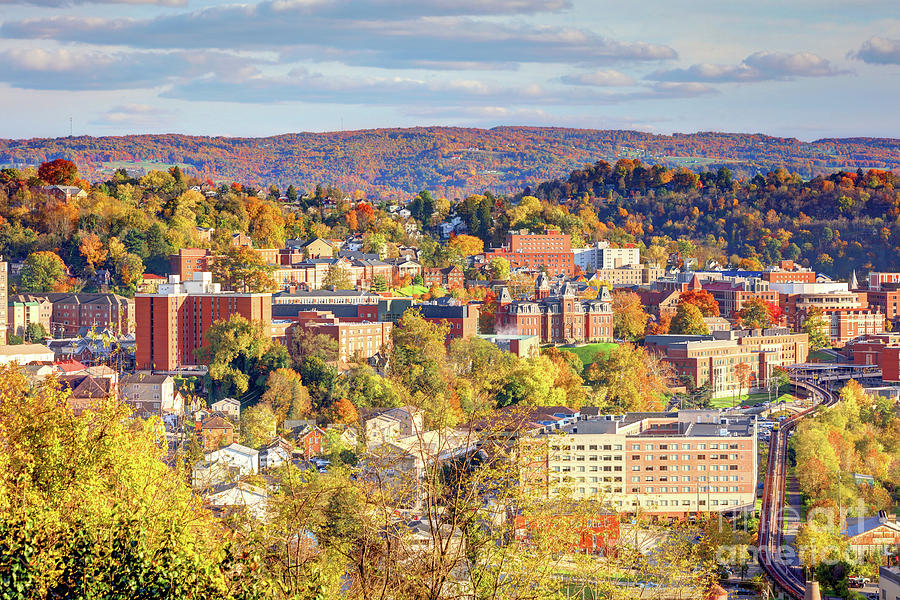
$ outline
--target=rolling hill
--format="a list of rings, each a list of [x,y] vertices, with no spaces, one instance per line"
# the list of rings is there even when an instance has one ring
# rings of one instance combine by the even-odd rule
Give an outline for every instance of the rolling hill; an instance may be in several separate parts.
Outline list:
[[[319,182],[349,190],[362,189],[371,196],[409,195],[423,189],[453,197],[486,190],[503,193],[518,190],[542,181],[564,176],[574,169],[601,159],[636,158],[644,162],[706,170],[724,164],[741,177],[783,166],[805,177],[838,169],[874,168],[900,170],[900,140],[876,138],[821,139],[811,142],[753,134],[703,132],[668,136],[632,131],[523,127],[499,127],[491,129],[431,127],[404,129],[382,129],[320,133],[295,133],[263,138],[236,138],[193,136],[173,134],[14,140],[0,139],[0,165],[25,166],[63,157],[75,161],[84,177],[99,181],[121,166],[136,171],[180,164],[186,172],[215,181],[285,185],[292,183],[307,190]]]

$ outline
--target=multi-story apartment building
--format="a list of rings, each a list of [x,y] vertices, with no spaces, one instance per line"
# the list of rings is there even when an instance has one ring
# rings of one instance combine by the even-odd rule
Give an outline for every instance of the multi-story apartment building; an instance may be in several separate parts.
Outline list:
[[[503,289],[498,297],[497,320],[497,331],[507,334],[538,336],[542,343],[575,343],[613,341],[613,330],[611,297],[607,288],[601,287],[597,298],[592,300],[579,300],[575,287],[571,283],[565,282],[556,290],[551,289],[542,274],[536,282],[535,301],[513,301],[507,289]]]
[[[625,267],[604,269],[597,269],[591,277],[591,279],[614,287],[647,285],[657,280],[665,275],[665,269],[660,267],[636,266],[629,266]]]
[[[537,269],[544,267],[551,275],[564,274],[570,276],[574,274],[574,256],[571,250],[571,237],[556,230],[548,229],[542,234],[529,234],[525,230],[508,233],[504,247],[490,250],[485,253],[485,261],[489,262],[495,258],[502,257],[508,260],[512,268],[522,268]]]
[[[49,335],[52,331],[51,327],[53,304],[44,296],[34,296],[30,294],[17,294],[9,298],[8,307],[8,333],[24,338],[28,325],[35,323],[42,325]]]
[[[119,380],[120,396],[124,402],[132,406],[136,414],[142,416],[170,414],[182,415],[184,411],[183,400],[175,389],[174,380],[170,375],[143,373],[125,375]]]
[[[593,246],[572,249],[574,264],[587,272],[619,269],[625,267],[636,267],[640,265],[640,249],[632,245],[620,248],[610,246],[609,242],[599,241]]]
[[[810,283],[794,283],[772,284],[781,294],[781,305],[786,315],[788,324],[795,328],[801,327],[811,308],[821,309],[826,322],[825,331],[834,347],[842,347],[848,342],[859,336],[883,333],[885,316],[877,305],[873,308],[869,305],[867,291],[851,291],[847,283],[833,282]]]
[[[288,338],[294,337],[301,330],[311,331],[317,334],[327,335],[335,340],[338,344],[338,360],[346,362],[355,357],[368,359],[380,353],[390,346],[391,338],[390,334],[393,324],[389,322],[375,322],[359,319],[336,318],[332,313],[321,311],[299,312],[292,320],[296,321],[295,325],[288,329]],[[293,345],[288,343],[289,349]]]
[[[46,293],[21,295],[31,301],[39,301],[44,298],[52,304],[49,333],[56,337],[64,337],[70,335],[77,335],[82,328],[108,329],[117,334],[123,335],[134,332],[135,326],[135,300],[111,293]]]
[[[734,318],[735,314],[740,311],[747,302],[752,299],[762,300],[777,306],[779,302],[779,293],[775,290],[771,289],[768,281],[756,277],[704,282],[701,289],[709,292],[718,303],[720,315],[730,318]]]
[[[574,423],[544,427],[533,437],[524,441],[524,452],[529,454],[525,482],[537,491],[543,490],[549,498],[569,495],[574,499],[597,499],[619,512],[643,513],[661,517],[683,518],[705,512],[739,511],[754,508],[757,477],[757,429],[754,417],[725,417],[719,410],[693,410],[673,413],[635,413],[618,416],[581,417]]]
[[[809,351],[808,335],[804,333],[793,333],[783,327],[774,329],[717,331],[710,335],[654,335],[645,337],[645,347],[671,366],[680,379],[690,378],[696,387],[709,385],[715,398],[767,388],[774,367],[783,367],[807,361]],[[744,364],[748,366],[746,379],[742,380],[738,366]]]
[[[236,314],[269,328],[272,319],[271,294],[222,292],[219,284],[213,284],[210,272],[195,272],[191,281],[181,282],[177,275],[170,276],[169,283],[161,284],[156,294],[139,294],[135,301],[137,318],[136,339],[136,365],[139,370],[173,371],[184,366],[198,364],[196,351],[205,345],[205,333],[214,322],[227,319]]]

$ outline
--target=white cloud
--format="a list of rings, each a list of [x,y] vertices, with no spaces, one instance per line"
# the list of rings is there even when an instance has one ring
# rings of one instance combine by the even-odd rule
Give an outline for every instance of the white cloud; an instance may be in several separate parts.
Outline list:
[[[39,48],[18,48],[0,52],[0,81],[20,89],[66,90],[107,90],[155,87],[178,79],[217,74],[225,80],[240,81],[255,76],[258,72],[252,61],[235,55],[218,52],[195,51],[181,52],[116,52],[90,51],[68,48],[43,49]]]
[[[772,80],[791,79],[799,77],[828,77],[843,74],[847,72],[836,68],[826,59],[810,52],[784,53],[763,51],[752,54],[736,65],[728,65],[704,63],[694,64],[689,67],[658,71],[650,75],[649,79],[660,81],[681,82],[732,83],[735,82],[754,82]]]
[[[563,83],[574,85],[581,85],[601,87],[609,87],[630,86],[635,84],[635,80],[631,77],[618,71],[610,69],[598,69],[593,71],[574,75],[567,75],[560,78]]]
[[[873,37],[863,43],[860,49],[850,54],[851,58],[856,58],[870,64],[883,65],[900,65],[900,39],[892,39],[880,37]]]
[[[474,17],[514,10],[537,10],[537,6],[564,7],[567,3],[520,0],[407,3],[396,0],[350,3],[266,0],[257,4],[216,6],[184,14],[160,16],[150,19],[101,19],[90,17],[59,16],[4,22],[0,28],[0,36],[19,39],[40,39],[160,49],[213,48],[275,50],[299,58],[337,60],[346,64],[387,68],[427,68],[429,64],[458,69],[526,63],[604,64],[625,61],[657,61],[675,58],[678,54],[669,46],[645,42],[613,40],[581,27],[534,25],[511,20],[481,19]],[[347,8],[359,5],[358,12]]]

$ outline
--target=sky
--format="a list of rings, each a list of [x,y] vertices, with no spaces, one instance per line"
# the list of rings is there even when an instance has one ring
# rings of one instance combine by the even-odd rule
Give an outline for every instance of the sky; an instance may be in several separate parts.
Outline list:
[[[212,0],[0,0],[0,138],[57,137],[74,135],[121,135],[135,133],[173,133],[256,137],[292,132],[350,130],[380,127],[522,125],[641,130],[656,133],[715,131],[758,133],[810,140],[826,137],[900,137],[900,2],[893,0],[645,0],[634,2],[587,0],[250,0],[246,3]]]

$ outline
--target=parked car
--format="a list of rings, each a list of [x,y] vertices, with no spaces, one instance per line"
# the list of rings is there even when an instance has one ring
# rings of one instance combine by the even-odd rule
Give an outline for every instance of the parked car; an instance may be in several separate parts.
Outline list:
[[[849,583],[851,587],[861,587],[865,585],[870,584],[871,582],[870,578],[866,577],[858,576],[850,576],[849,579]]]

